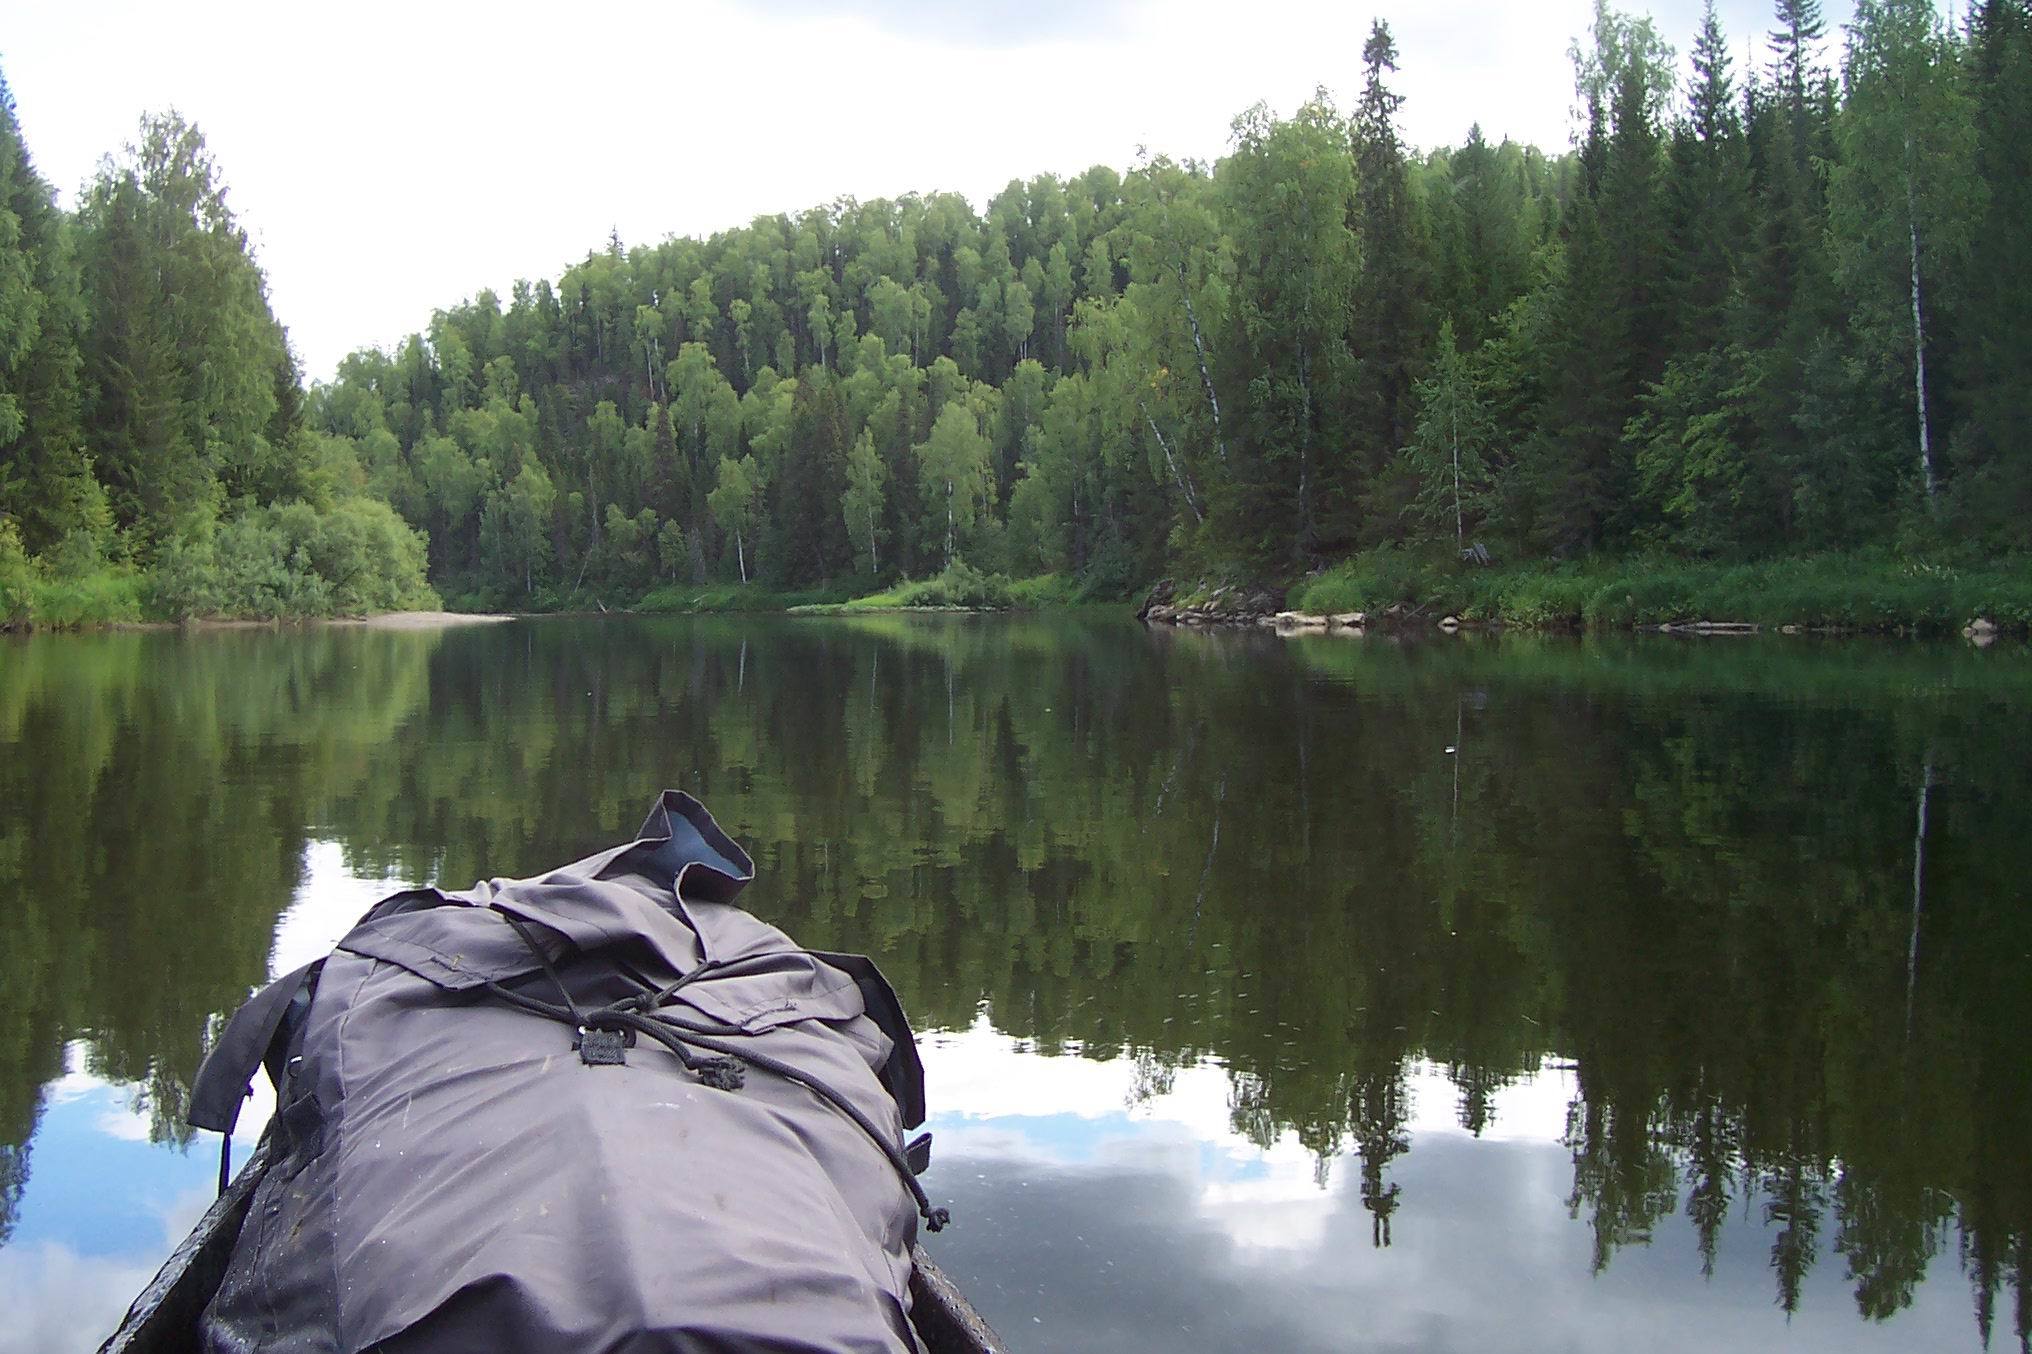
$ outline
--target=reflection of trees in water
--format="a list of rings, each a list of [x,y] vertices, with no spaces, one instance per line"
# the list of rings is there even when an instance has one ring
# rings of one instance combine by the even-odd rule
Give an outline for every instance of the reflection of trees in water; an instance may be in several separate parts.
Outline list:
[[[1355,1146],[1361,1161],[1360,1192],[1363,1208],[1372,1215],[1372,1245],[1385,1248],[1391,1244],[1391,1218],[1397,1206],[1402,1186],[1385,1180],[1389,1163],[1409,1150],[1412,1142],[1407,1131],[1408,1099],[1401,1062],[1395,1069],[1371,1071],[1357,1079],[1351,1109]]]
[[[66,1043],[86,1039],[85,1071],[128,1084],[157,1141],[187,1141],[184,1111],[208,1018],[235,1006],[264,975],[275,919],[297,887],[306,838],[329,820],[335,797],[370,776],[401,722],[419,708],[427,687],[430,638],[322,630],[304,633],[110,634],[11,642],[0,670],[0,914],[6,917],[7,943],[0,946],[0,1143],[26,1144],[40,1116],[40,1086],[62,1072]]]
[[[450,634],[410,649],[333,635],[144,637],[100,659],[56,658],[23,698],[14,668],[0,672],[0,737],[51,750],[54,783],[0,770],[48,840],[0,839],[0,890],[35,877],[62,881],[32,908],[31,945],[76,959],[83,983],[0,983],[0,1109],[32,1103],[51,1038],[88,1031],[110,1070],[185,1084],[200,1022],[257,979],[308,832],[341,840],[356,870],[449,879],[528,871],[610,842],[665,783],[699,792],[759,860],[749,904],[812,944],[877,954],[921,1026],[965,1028],[980,1012],[1040,1048],[1129,1051],[1137,1096],[1163,1095],[1176,1069],[1212,1057],[1230,1068],[1233,1126],[1263,1145],[1293,1132],[1322,1165],[1353,1150],[1375,1241],[1416,1220],[1390,1169],[1410,1149],[1405,1079],[1418,1058],[1446,1068],[1470,1132],[1493,1124],[1502,1089],[1559,1056],[1575,1065],[1572,1208],[1593,1228],[1598,1266],[1684,1209],[1710,1272],[1728,1216],[1760,1218],[1784,1303],[1829,1244],[1843,1256],[1864,1315],[1894,1313],[1954,1237],[1986,1329],[2006,1288],[2023,1326],[2032,1192],[2024,1050],[2032,913],[2011,863],[2032,775],[1998,728],[2022,725],[2022,681],[2003,662],[1879,646],[1847,651],[1459,643],[1394,649],[1377,642],[1151,634],[1120,625],[870,620],[556,623]],[[187,973],[115,990],[155,948]],[[1915,812],[1928,802],[1923,915],[1913,888]]]
[[[33,1120],[27,1133],[20,1140],[0,1142],[0,1245],[5,1245],[11,1236],[28,1175],[31,1146],[27,1136],[33,1132]]]

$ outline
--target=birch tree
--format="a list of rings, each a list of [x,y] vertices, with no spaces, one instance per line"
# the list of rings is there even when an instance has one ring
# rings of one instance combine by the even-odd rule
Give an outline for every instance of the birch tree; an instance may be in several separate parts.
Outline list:
[[[708,507],[722,531],[734,537],[740,581],[745,585],[749,580],[745,541],[751,525],[759,487],[752,456],[737,460],[727,457],[720,461],[716,486],[708,496]]]
[[[941,411],[926,442],[915,448],[928,498],[944,518],[945,562],[949,567],[957,557],[959,533],[971,530],[991,493],[991,445],[980,431],[977,415],[963,401],[953,400]]]
[[[886,467],[875,447],[872,430],[864,428],[856,440],[846,463],[847,486],[842,508],[858,571],[859,560],[865,554],[869,576],[879,575],[878,541],[883,510]]]
[[[1859,341],[1909,373],[1919,476],[1929,505],[1938,487],[1929,363],[1936,297],[1966,259],[1970,227],[1979,215],[1981,187],[1974,173],[1975,135],[1972,110],[1957,68],[1961,53],[1930,0],[1859,0],[1843,79],[1846,102],[1835,128],[1842,153],[1830,176],[1830,213],[1838,279],[1851,301]]]

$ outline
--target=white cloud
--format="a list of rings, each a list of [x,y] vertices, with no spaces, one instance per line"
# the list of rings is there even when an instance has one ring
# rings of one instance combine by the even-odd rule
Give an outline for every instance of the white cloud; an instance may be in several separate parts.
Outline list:
[[[341,842],[312,840],[304,848],[302,879],[291,902],[278,919],[271,948],[269,971],[271,979],[327,954],[376,902],[413,885],[414,881],[360,878],[352,873],[345,861]]]
[[[1199,1218],[1225,1235],[1243,1259],[1310,1252],[1320,1246],[1330,1221],[1345,1208],[1339,1197],[1359,1171],[1352,1149],[1330,1159],[1323,1187],[1314,1157],[1290,1130],[1265,1149],[1234,1129],[1230,1117],[1230,1072],[1215,1060],[1179,1069],[1165,1094],[1137,1099],[1135,1059],[1125,1056],[1095,1062],[1076,1051],[1050,1057],[1029,1050],[1024,1042],[996,1032],[984,1017],[968,1030],[923,1036],[920,1047],[931,1105],[959,1107],[939,1116],[936,1124],[941,1158],[1020,1160],[1045,1168],[1091,1163],[1155,1171],[1179,1180],[1195,1200]],[[1575,1087],[1570,1069],[1552,1066],[1495,1094],[1483,1143],[1516,1143],[1555,1150],[1516,1159],[1562,1175],[1559,1181],[1525,1180],[1520,1187],[1535,1196],[1565,1187],[1566,1154],[1558,1147]],[[1439,1066],[1415,1062],[1406,1076],[1413,1144],[1470,1139],[1454,1115],[1458,1093]],[[1063,1116],[1091,1122],[1075,1136],[1053,1130],[1048,1121]]]

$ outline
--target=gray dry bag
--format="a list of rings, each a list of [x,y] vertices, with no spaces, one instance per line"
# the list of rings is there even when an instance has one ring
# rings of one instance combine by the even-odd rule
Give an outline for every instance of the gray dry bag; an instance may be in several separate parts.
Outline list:
[[[205,1351],[765,1352],[921,1351],[909,1320],[911,1252],[920,1219],[943,1225],[913,1178],[928,1158],[928,1139],[902,1139],[924,1119],[922,1072],[911,1032],[891,988],[867,958],[808,951],[732,903],[754,867],[691,796],[666,791],[635,841],[536,878],[400,893],[376,905],[327,957],[258,993],[225,1027],[194,1087],[191,1122],[229,1134],[250,1078],[265,1061],[278,1089],[263,1175],[200,1337]]]

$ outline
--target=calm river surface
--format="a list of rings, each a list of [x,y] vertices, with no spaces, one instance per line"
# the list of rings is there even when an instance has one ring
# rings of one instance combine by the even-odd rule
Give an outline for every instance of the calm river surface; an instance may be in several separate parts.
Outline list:
[[[2032,1310],[2032,657],[2024,650],[1773,641],[1390,641],[1146,632],[1129,621],[890,618],[534,622],[426,634],[330,629],[0,639],[0,1352],[90,1350],[209,1200],[217,1140],[178,1125],[205,1027],[268,975],[318,954],[396,883],[532,873],[627,837],[660,787],[696,792],[758,861],[744,904],[813,947],[874,954],[922,1031],[937,1149],[927,1188],[956,1218],[934,1250],[1021,1354],[1031,1351],[2025,1350]]]

